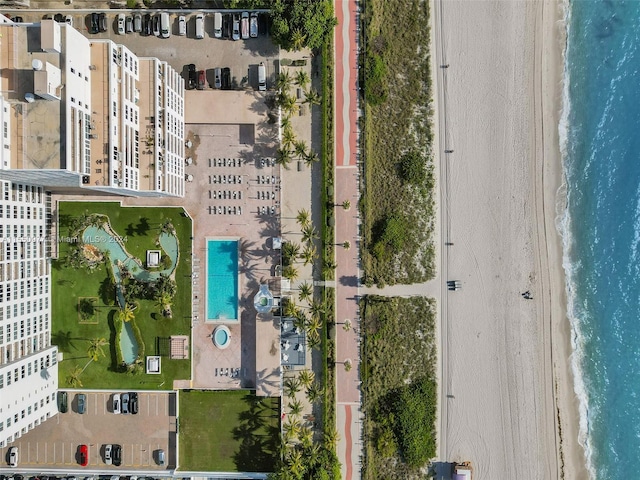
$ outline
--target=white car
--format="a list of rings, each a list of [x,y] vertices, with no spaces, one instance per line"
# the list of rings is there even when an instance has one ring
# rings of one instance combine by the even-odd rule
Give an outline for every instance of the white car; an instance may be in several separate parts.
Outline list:
[[[121,412],[121,395],[118,393],[114,393],[112,399],[113,413],[116,414],[120,414]]]
[[[117,34],[122,35],[126,34],[125,33],[125,26],[126,18],[124,14],[121,13],[117,15]]]
[[[184,15],[180,15],[178,18],[178,35],[181,36],[185,36],[186,34],[186,19]]]
[[[112,446],[111,444],[107,444],[106,446],[105,444],[104,456],[104,460],[105,464],[110,465],[112,464]]]
[[[18,466],[19,457],[18,456],[18,447],[12,446],[9,450],[9,466],[14,468]]]

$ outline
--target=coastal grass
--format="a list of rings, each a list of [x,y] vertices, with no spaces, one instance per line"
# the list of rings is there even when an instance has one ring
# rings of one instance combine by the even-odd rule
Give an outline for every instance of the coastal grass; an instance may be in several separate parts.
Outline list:
[[[278,398],[255,396],[254,392],[238,391],[215,392],[209,391],[183,391],[179,392],[179,426],[180,466],[182,470],[219,472],[223,471],[228,472],[242,471],[247,472],[270,472],[274,470],[280,441],[279,437],[280,407]]]
[[[363,434],[364,440],[363,479],[370,480],[383,478],[392,480],[425,478],[421,470],[436,453],[436,429],[437,400],[435,322],[436,307],[435,300],[423,297],[400,298],[396,297],[365,296],[362,302],[361,329],[362,333],[361,358],[362,408],[364,413]]]
[[[165,350],[163,346],[171,335],[190,335],[191,297],[191,220],[181,208],[122,207],[116,202],[59,202],[59,234],[60,238],[58,259],[53,261],[51,270],[52,310],[52,341],[63,355],[63,359],[59,364],[59,383],[67,388],[74,371],[80,370],[77,387],[123,389],[173,389],[173,379],[190,379],[190,360],[162,357],[162,369],[159,375],[121,373],[117,360],[117,306],[108,267],[103,263],[91,272],[84,268],[73,268],[64,262],[71,244],[69,227],[74,217],[95,213],[107,215],[116,234],[122,236],[126,250],[144,260],[147,249],[156,249],[155,240],[161,224],[168,219],[173,223],[179,240],[180,256],[175,275],[177,290],[172,306],[173,318],[163,318],[153,300],[139,300],[135,315],[135,321],[147,355],[162,354]],[[98,298],[94,302],[97,322],[83,323],[78,321],[78,301],[84,297]],[[101,338],[108,340],[96,362],[89,358],[88,350],[92,340]]]
[[[433,160],[433,133],[432,92],[430,75],[429,28],[429,3],[412,0],[371,0],[365,3],[362,33],[363,54],[360,82],[364,89],[361,147],[366,160],[363,164],[363,191],[361,196],[362,236],[361,256],[364,274],[363,279],[367,285],[423,282],[433,277],[435,271],[433,237],[435,226]],[[418,173],[419,182],[407,180],[403,166],[406,158],[417,157],[421,160],[423,171]]]

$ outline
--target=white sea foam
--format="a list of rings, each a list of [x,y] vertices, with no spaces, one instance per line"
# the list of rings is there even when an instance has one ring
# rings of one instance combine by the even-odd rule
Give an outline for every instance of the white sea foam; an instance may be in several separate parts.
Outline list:
[[[569,120],[571,111],[570,90],[570,75],[568,61],[570,50],[569,40],[571,27],[571,11],[569,0],[563,0],[562,6],[564,14],[563,18],[567,40],[563,54],[563,61],[564,65],[563,78],[562,108],[558,128],[560,149],[563,168],[563,179],[559,194],[560,200],[556,225],[563,241],[563,267],[565,272],[567,300],[567,314],[571,327],[571,343],[573,352],[570,359],[574,380],[574,391],[579,402],[579,442],[585,452],[587,463],[586,467],[591,478],[596,478],[596,472],[592,462],[592,451],[589,433],[589,400],[582,367],[584,352],[584,337],[581,331],[581,323],[575,307],[576,303],[575,272],[576,264],[572,262],[572,251],[573,241],[570,215],[568,205],[571,193],[567,186],[567,174],[571,166],[568,154],[570,130]]]

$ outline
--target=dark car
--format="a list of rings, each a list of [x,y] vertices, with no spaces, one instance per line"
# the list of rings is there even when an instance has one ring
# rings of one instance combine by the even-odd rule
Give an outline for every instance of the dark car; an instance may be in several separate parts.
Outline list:
[[[23,17],[19,16],[16,16],[11,19],[14,23],[23,23]]]
[[[158,36],[160,35],[160,19],[159,15],[155,15],[153,18],[152,25],[152,29],[153,35]]]
[[[152,33],[152,19],[150,14],[145,14],[143,18],[143,31],[144,35],[150,36]]]
[[[230,14],[223,14],[223,24],[222,28],[223,38],[227,39],[231,38],[232,22],[232,15]]]
[[[65,16],[60,13],[58,13],[54,15],[54,20],[59,23],[65,23]]]
[[[133,33],[134,30],[133,25],[133,19],[131,16],[127,16],[125,20],[125,29],[126,33]]]
[[[86,395],[82,393],[78,393],[76,397],[77,401],[77,407],[78,413],[83,414],[86,412]]]
[[[65,414],[68,410],[68,397],[67,392],[61,391],[59,392],[58,393],[58,407],[60,412]]]
[[[216,89],[220,89],[222,85],[221,80],[221,69],[219,68],[215,68],[214,71],[214,88]]]
[[[122,465],[121,464],[122,458],[122,450],[121,445],[117,444],[113,444],[112,449],[112,453],[113,465],[118,466]]]
[[[197,76],[197,84],[196,88],[199,90],[203,90],[205,88],[206,84],[206,74],[204,70],[199,70]]]
[[[99,14],[97,13],[93,13],[90,15],[90,19],[89,32],[92,34],[97,34],[99,31]]]
[[[187,77],[188,84],[187,88],[190,89],[196,88],[195,87],[197,83],[197,76],[195,63],[187,65],[188,79]]]
[[[226,67],[222,69],[221,79],[222,83],[222,89],[227,90],[231,89],[231,75],[230,68]]]
[[[85,468],[88,464],[88,446],[85,444],[79,446],[78,457],[79,464]]]
[[[130,396],[129,406],[131,414],[137,414],[138,412],[138,394],[135,392],[130,392],[129,396]]]
[[[101,32],[105,32],[108,30],[107,19],[107,15],[104,13],[100,13],[99,16],[99,29]]]

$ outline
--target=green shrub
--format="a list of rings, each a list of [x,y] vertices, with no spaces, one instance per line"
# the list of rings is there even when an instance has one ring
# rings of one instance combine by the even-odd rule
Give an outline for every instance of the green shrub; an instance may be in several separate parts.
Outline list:
[[[115,368],[117,371],[121,370],[124,361],[120,343],[120,337],[122,330],[123,326],[123,322],[119,319],[118,315],[113,315],[113,322],[115,333],[115,338],[113,342],[115,348],[116,358],[116,363]]]
[[[400,175],[404,182],[415,185],[423,185],[427,179],[426,159],[418,151],[412,151],[405,154],[402,158],[399,165]]]
[[[313,1],[303,0],[275,0],[271,6],[272,24],[270,32],[274,42],[287,50],[299,50],[305,47],[316,49],[322,46],[325,39],[331,36],[334,26],[338,23],[333,13],[333,3],[328,0],[317,0]]]
[[[365,74],[364,85],[365,99],[369,104],[374,106],[382,103],[386,100],[388,91],[386,82],[387,68],[383,58],[380,54],[368,50],[365,60]]]

